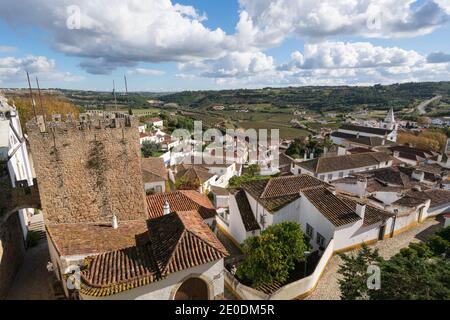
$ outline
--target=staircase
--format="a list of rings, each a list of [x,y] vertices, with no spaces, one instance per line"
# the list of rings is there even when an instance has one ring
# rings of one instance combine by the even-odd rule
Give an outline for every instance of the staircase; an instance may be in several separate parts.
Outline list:
[[[46,240],[46,235],[45,226],[42,214],[38,214],[31,217],[30,222],[28,227],[28,231],[36,233],[38,235],[39,241]]]

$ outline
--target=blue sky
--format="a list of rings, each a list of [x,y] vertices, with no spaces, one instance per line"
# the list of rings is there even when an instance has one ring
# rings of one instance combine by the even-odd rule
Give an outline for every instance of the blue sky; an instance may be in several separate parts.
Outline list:
[[[0,87],[26,87],[26,71],[39,77],[42,87],[51,87],[92,90],[111,90],[113,78],[119,91],[123,86],[123,75],[127,75],[130,91],[167,91],[240,88],[256,88],[268,86],[309,85],[361,85],[415,81],[433,81],[450,80],[450,0],[375,0],[371,1],[261,0],[100,0],[92,3],[87,0],[18,0],[13,3],[0,2]]]

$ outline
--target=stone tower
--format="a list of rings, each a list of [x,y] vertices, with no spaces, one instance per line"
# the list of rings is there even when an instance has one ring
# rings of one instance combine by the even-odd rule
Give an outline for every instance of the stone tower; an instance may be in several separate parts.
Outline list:
[[[135,220],[147,218],[145,207],[145,197],[142,180],[141,170],[139,136],[137,120],[129,116],[118,114],[94,118],[90,118],[86,115],[80,115],[80,120],[74,121],[68,114],[67,121],[62,122],[60,116],[53,117],[53,121],[46,122],[40,117],[27,123],[27,130],[36,173],[44,216],[47,223],[111,222],[112,215],[116,215],[119,220]]]

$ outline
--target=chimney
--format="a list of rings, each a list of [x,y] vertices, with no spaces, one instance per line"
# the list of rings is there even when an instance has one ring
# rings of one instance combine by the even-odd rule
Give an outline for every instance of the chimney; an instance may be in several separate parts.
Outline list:
[[[364,197],[365,193],[366,193],[367,185],[367,179],[362,177],[359,177],[357,180],[357,194],[360,198]]]
[[[169,201],[166,201],[163,207],[163,215],[167,215],[171,213],[170,210],[170,206],[168,202]]]
[[[382,145],[383,147],[386,143],[386,139],[383,139],[382,141]]]
[[[423,171],[419,171],[417,170],[412,173],[412,178],[420,182],[424,182],[423,181],[425,177],[425,173]]]
[[[399,151],[395,151],[393,155],[396,159],[397,158],[400,156],[400,152]]]
[[[442,154],[439,154],[437,160],[437,162],[442,162],[443,157]]]
[[[116,215],[113,215],[112,220],[112,228],[114,229],[118,229],[118,220]]]
[[[304,157],[304,161],[308,160],[307,159],[307,154],[305,150]]]
[[[365,204],[361,205],[362,204],[357,203],[356,210],[356,214],[360,217],[363,221],[365,217],[366,206]]]
[[[310,158],[311,160],[314,159],[314,152],[311,152],[310,154]]]

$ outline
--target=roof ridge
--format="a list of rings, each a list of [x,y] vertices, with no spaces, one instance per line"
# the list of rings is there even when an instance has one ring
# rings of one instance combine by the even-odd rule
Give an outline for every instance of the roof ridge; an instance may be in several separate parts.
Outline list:
[[[266,193],[268,190],[268,188],[271,183],[272,179],[268,179],[268,181],[265,187],[264,188],[264,189],[260,196],[261,198],[265,198],[266,194]]]

